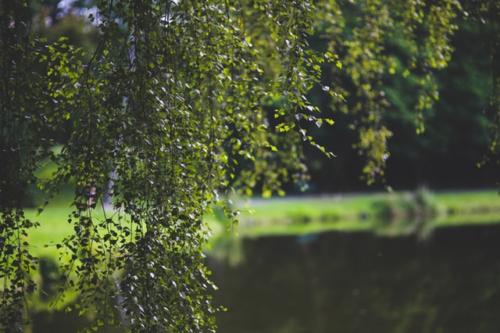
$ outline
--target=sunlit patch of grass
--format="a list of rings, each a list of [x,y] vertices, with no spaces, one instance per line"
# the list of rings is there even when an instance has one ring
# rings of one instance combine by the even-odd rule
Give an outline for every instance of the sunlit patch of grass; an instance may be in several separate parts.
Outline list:
[[[33,254],[40,256],[46,255],[53,256],[57,255],[57,250],[54,245],[61,242],[65,236],[69,235],[73,230],[72,225],[67,222],[68,217],[71,212],[69,205],[50,205],[39,215],[36,209],[26,209],[26,216],[40,223],[40,227],[33,229],[29,231],[29,241]]]
[[[384,193],[321,197],[304,197],[263,200],[250,200],[243,207],[239,227],[236,231],[243,236],[250,236],[272,234],[298,234],[334,230],[353,231],[362,230],[381,231],[379,220],[384,218],[380,213],[380,206],[389,206],[395,211],[402,211],[401,216],[392,216],[389,225],[391,230],[406,233],[413,229],[410,224],[415,217],[422,217],[417,220],[427,219],[431,227],[440,227],[450,225],[467,224],[469,220],[471,224],[483,223],[500,223],[500,197],[495,190],[483,190],[483,191],[449,192],[425,193],[426,203],[423,207],[426,211],[418,211],[418,205],[408,204],[414,201],[418,203],[422,193]],[[405,228],[398,228],[398,224],[403,225]],[[416,198],[408,201],[407,197]]]
[[[289,234],[300,234],[318,232],[329,230],[355,231],[360,230],[376,230],[377,210],[376,203],[392,200],[396,194],[382,193],[374,194],[342,195],[319,197],[298,197],[271,199],[267,200],[259,199],[240,201],[238,205],[241,209],[240,224],[236,226],[232,226],[215,216],[207,216],[206,220],[214,238],[224,233],[227,228],[231,229],[230,234],[238,234],[244,237],[255,237],[264,235]],[[434,227],[442,227],[462,224],[495,223],[500,223],[500,197],[494,189],[483,191],[453,192],[432,193],[433,205],[438,206],[439,215],[433,222]],[[70,191],[63,191],[39,216],[36,209],[27,209],[27,216],[40,222],[40,227],[30,231],[29,240],[34,254],[55,256],[57,252],[54,244],[73,232],[73,226],[66,221],[72,209],[70,205],[71,195]]]

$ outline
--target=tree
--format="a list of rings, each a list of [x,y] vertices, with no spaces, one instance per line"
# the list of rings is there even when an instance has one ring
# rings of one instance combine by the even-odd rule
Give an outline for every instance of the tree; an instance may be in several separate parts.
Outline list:
[[[497,95],[492,88],[492,76],[496,74],[494,55],[499,26],[493,18],[477,19],[481,17],[476,4],[466,1],[461,2],[462,10],[457,10],[459,3],[454,4],[455,10],[445,15],[454,16],[449,27],[440,30],[440,40],[432,43],[446,45],[427,51],[426,40],[433,11],[425,7],[425,2],[419,3],[422,9],[418,21],[412,23],[401,19],[398,10],[388,1],[379,2],[373,15],[363,8],[365,1],[336,2],[338,9],[318,28],[311,45],[317,49],[325,49],[329,43],[338,55],[342,68],[325,66],[322,81],[338,93],[343,89],[342,100],[329,98],[321,89],[315,89],[310,96],[323,111],[332,105],[336,122],[334,130],[322,128],[314,130],[315,137],[340,158],[325,160],[313,149],[306,149],[306,157],[311,168],[313,191],[321,191],[367,189],[366,181],[358,180],[360,171],[365,168],[364,179],[376,180],[375,187],[381,189],[385,185],[408,189],[423,183],[433,187],[491,186],[498,170],[492,162],[477,170],[476,166],[484,157],[493,140],[487,138],[499,132],[492,125],[499,122],[494,120],[494,102],[488,110],[490,98]],[[361,149],[361,135],[364,131],[374,134],[382,127],[389,136],[386,140],[375,140],[380,145],[378,149]],[[367,37],[359,32],[361,28],[377,32],[377,42],[365,43],[362,39]],[[446,68],[425,65],[433,58],[446,58]],[[371,135],[363,140],[363,147],[370,147],[368,138],[376,139],[377,135]],[[492,9],[485,5],[484,12],[491,16],[499,10]],[[437,6],[444,6],[446,2],[438,2]],[[418,103],[425,98],[429,103]],[[370,19],[370,27],[364,23]],[[491,116],[488,121],[487,111]],[[407,30],[412,26],[413,32]]]
[[[81,311],[95,311],[97,326],[113,321],[114,315],[110,300],[119,293],[123,300],[119,306],[129,319],[127,323],[132,331],[170,332],[211,331],[214,326],[208,292],[210,286],[201,248],[208,234],[202,218],[211,205],[221,200],[221,195],[231,187],[247,191],[259,182],[265,193],[277,190],[281,182],[303,167],[298,143],[303,139],[314,142],[300,131],[296,117],[316,119],[310,112],[313,108],[304,97],[320,73],[314,68],[321,58],[306,49],[306,37],[311,25],[313,7],[310,1],[241,1],[237,6],[225,1],[192,2],[188,1],[97,1],[98,13],[93,19],[101,34],[99,44],[89,63],[81,64],[79,52],[61,41],[52,44],[34,37],[30,29],[31,17],[26,1],[2,2],[2,84],[2,159],[10,161],[2,175],[2,211],[1,278],[4,283],[1,312],[4,329],[22,318],[23,297],[35,287],[29,273],[35,269],[35,260],[29,253],[24,238],[34,222],[27,220],[13,191],[24,188],[24,184],[39,182],[32,174],[40,160],[48,157],[58,165],[58,170],[46,187],[56,187],[72,178],[76,185],[73,214],[69,218],[76,232],[65,240],[62,263],[68,274],[67,287],[79,290]],[[114,212],[109,216],[103,208],[102,197],[112,171],[114,175],[113,198]],[[56,143],[54,136],[63,126],[71,126],[70,136],[58,154],[50,150]],[[281,103],[269,111],[263,106],[279,99]],[[235,173],[235,165],[240,165],[240,178]]]
[[[76,185],[70,222],[75,230],[62,244],[61,262],[67,273],[66,287],[80,292],[78,308],[83,312],[95,312],[97,327],[116,320],[111,300],[119,296],[118,310],[128,318],[122,323],[134,332],[196,332],[214,331],[213,308],[208,292],[211,287],[201,248],[209,234],[201,217],[215,204],[224,205],[225,194],[235,190],[249,195],[257,187],[265,196],[280,192],[281,184],[290,179],[301,181],[305,171],[301,143],[305,141],[331,156],[308,132],[308,122],[317,126],[334,123],[329,117],[324,118],[305,96],[321,80],[321,65],[326,62],[342,63],[365,104],[349,106],[361,114],[359,148],[370,155],[368,175],[381,173],[388,131],[379,123],[383,103],[377,86],[381,73],[391,68],[380,47],[386,29],[403,32],[408,39],[420,38],[408,68],[422,70],[427,81],[428,70],[445,66],[449,57],[447,37],[453,30],[452,20],[458,4],[452,0],[432,2],[410,1],[403,7],[399,1],[365,0],[358,5],[362,20],[349,39],[336,31],[345,16],[334,1],[290,0],[191,1],[155,0],[96,0],[97,14],[91,18],[100,31],[98,46],[88,62],[83,65],[81,51],[61,40],[50,43],[34,36],[30,27],[32,20],[27,1],[3,0],[0,10],[1,56],[1,155],[10,163],[2,165],[0,195],[0,278],[3,283],[0,319],[5,331],[13,321],[20,324],[13,331],[22,331],[23,300],[35,287],[31,275],[36,263],[25,240],[28,230],[37,224],[25,218],[20,201],[25,184],[34,183],[51,191],[71,179]],[[336,36],[325,53],[311,51],[307,43],[315,25]],[[42,182],[33,175],[39,163],[48,157],[59,167],[49,182]],[[113,212],[104,210],[103,196],[111,179]],[[321,87],[335,98],[345,94],[345,89],[335,84]],[[63,128],[70,128],[68,140],[56,141]],[[430,97],[425,90],[420,104],[425,105]],[[226,205],[226,212],[234,219],[236,214]],[[62,143],[60,152],[51,148]]]
[[[435,71],[445,67],[450,59],[452,49],[448,40],[456,29],[454,20],[460,8],[459,0],[427,1],[413,1],[407,2],[384,0],[364,0],[356,2],[328,1],[323,2],[325,16],[324,36],[329,48],[337,54],[345,69],[340,72],[336,68],[331,75],[340,87],[338,94],[343,97],[339,106],[339,98],[333,100],[334,107],[354,115],[354,125],[359,137],[355,148],[368,159],[363,171],[367,183],[371,183],[384,174],[386,160],[389,156],[388,141],[392,134],[384,120],[384,116],[389,110],[389,104],[384,86],[389,77],[402,76],[407,80],[411,79],[415,87],[415,100],[413,108],[417,116],[416,127],[418,132],[424,131],[423,112],[429,109],[438,97],[438,90],[434,77]],[[394,52],[395,47],[404,50],[405,58],[398,58]],[[394,41],[398,41],[400,45],[394,45]]]

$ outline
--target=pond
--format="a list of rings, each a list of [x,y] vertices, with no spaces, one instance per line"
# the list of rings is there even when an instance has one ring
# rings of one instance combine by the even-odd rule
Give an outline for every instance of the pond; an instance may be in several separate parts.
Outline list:
[[[213,278],[220,288],[215,297],[217,303],[226,306],[229,310],[218,315],[219,333],[281,333],[362,332],[383,333],[392,332],[411,333],[438,332],[445,333],[500,332],[500,226],[437,229],[425,242],[413,236],[397,237],[383,237],[368,233],[331,232],[304,236],[263,237],[244,240],[227,250],[238,256],[214,256],[209,258],[209,264],[214,272]],[[58,332],[73,332],[79,324],[76,319],[56,314],[52,316],[42,315],[34,317],[33,333]]]
[[[290,333],[301,332],[451,332],[500,332],[500,227],[463,227],[452,229],[438,229],[431,238],[423,242],[414,237],[379,237],[369,233],[339,233],[334,232],[302,237],[267,237],[243,241],[242,248],[244,255],[241,263],[233,266],[222,263],[213,264],[216,281],[220,287],[218,301],[228,307],[229,311],[219,316],[220,332],[286,332]]]

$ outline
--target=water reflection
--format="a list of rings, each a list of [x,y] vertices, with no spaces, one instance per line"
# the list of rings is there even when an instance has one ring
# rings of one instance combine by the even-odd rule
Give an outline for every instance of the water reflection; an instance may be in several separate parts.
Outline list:
[[[214,277],[220,288],[217,300],[228,307],[229,311],[218,316],[220,332],[262,333],[299,332],[419,332],[500,332],[500,227],[464,227],[446,230],[440,229],[425,243],[412,236],[394,238],[380,237],[367,233],[327,233],[310,237],[267,237],[243,241],[244,260],[235,266],[220,260],[212,262],[215,272]]]

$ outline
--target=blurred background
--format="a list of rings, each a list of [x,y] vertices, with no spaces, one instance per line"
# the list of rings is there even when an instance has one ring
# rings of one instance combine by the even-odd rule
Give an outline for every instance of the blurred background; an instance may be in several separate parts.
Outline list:
[[[388,144],[390,153],[384,177],[370,186],[361,176],[367,159],[354,148],[359,136],[351,126],[356,120],[356,114],[334,110],[335,126],[310,129],[319,142],[335,154],[337,158],[329,159],[309,145],[304,148],[310,179],[299,188],[296,184],[286,184],[286,196],[278,198],[235,198],[234,205],[242,210],[239,226],[231,226],[219,210],[207,218],[214,235],[207,246],[208,262],[219,290],[214,295],[215,302],[228,308],[218,315],[219,332],[496,332],[500,331],[500,201],[496,187],[499,174],[498,165],[489,162],[491,122],[488,117],[488,108],[493,91],[492,76],[491,39],[498,31],[497,26],[474,20],[458,19],[458,29],[452,40],[454,50],[450,65],[436,74],[440,99],[424,114],[425,132],[416,134],[414,105],[416,84],[395,74],[382,81],[388,103],[384,121],[393,134]],[[41,291],[34,303],[30,332],[76,332],[88,319],[63,312],[64,302],[55,308],[50,305],[62,280],[53,248],[43,245],[59,241],[72,230],[66,222],[72,187],[68,185],[39,218],[42,226],[30,233],[35,253],[41,256],[40,279]],[[88,60],[97,45],[98,31],[86,18],[93,12],[92,1],[33,0],[34,26],[38,33],[49,40],[67,37],[70,43],[84,50],[84,60]],[[318,87],[311,92],[310,99],[326,114],[333,112],[328,94]],[[29,214],[35,215],[40,193],[27,188],[25,201]],[[324,49],[325,39],[318,35],[311,38],[311,48]],[[404,59],[405,53],[395,39],[392,57]],[[50,174],[52,165],[48,164],[39,170],[39,177]],[[325,82],[329,82],[330,68],[323,68]],[[62,142],[68,133],[59,133]]]

